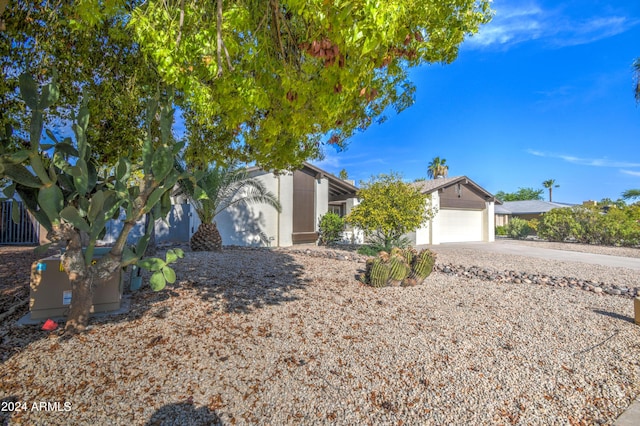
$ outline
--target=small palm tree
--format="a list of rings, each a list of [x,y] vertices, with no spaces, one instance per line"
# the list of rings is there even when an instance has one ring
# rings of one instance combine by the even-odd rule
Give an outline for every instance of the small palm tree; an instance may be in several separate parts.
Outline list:
[[[428,176],[433,179],[435,179],[438,177],[446,177],[448,171],[448,167],[446,164],[446,159],[438,157],[434,157],[432,161],[429,163],[428,170]]]
[[[560,185],[555,183],[555,179],[550,179],[543,182],[543,186],[549,190],[549,202],[552,202],[552,192],[553,188],[558,188],[559,186]]]
[[[212,166],[205,170],[195,173],[195,186],[193,181],[182,181],[178,193],[186,195],[192,203],[201,222],[200,226],[191,238],[190,243],[192,251],[222,251],[222,240],[214,219],[220,212],[234,205],[245,205],[255,203],[262,203],[272,206],[280,213],[281,206],[276,196],[268,190],[260,180],[250,177],[245,169],[234,164],[228,167]],[[180,168],[185,168],[181,165],[176,166]]]

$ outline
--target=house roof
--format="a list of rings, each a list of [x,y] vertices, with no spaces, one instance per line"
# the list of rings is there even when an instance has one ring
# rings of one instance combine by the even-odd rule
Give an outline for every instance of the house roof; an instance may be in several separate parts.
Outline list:
[[[355,185],[336,176],[307,162],[304,162],[301,170],[313,175],[316,179],[325,178],[328,180],[329,186],[329,201],[340,201],[356,197],[358,189]],[[257,166],[252,166],[247,169],[250,173],[259,170],[264,170]]]
[[[345,200],[349,198],[355,198],[358,188],[353,184],[338,177],[307,162],[303,162],[303,170],[305,169],[315,174],[316,179],[327,178],[329,185],[329,201],[334,201]]]
[[[501,204],[502,202],[494,197],[494,196],[472,180],[465,176],[456,176],[458,177],[438,178],[430,180],[418,181],[411,184],[423,193],[432,193],[442,188],[445,188],[460,183],[471,186],[484,195],[488,201],[493,201],[497,204]]]
[[[552,202],[549,202],[541,200],[526,200],[522,201],[507,201],[503,202],[502,206],[495,206],[495,214],[535,214],[547,212],[555,208],[570,207],[572,206],[572,204]]]

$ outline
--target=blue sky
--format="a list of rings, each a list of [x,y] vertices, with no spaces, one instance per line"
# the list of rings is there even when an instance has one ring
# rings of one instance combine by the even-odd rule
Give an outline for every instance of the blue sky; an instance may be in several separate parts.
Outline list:
[[[427,66],[411,71],[411,78],[417,86],[416,103],[399,115],[391,112],[387,121],[353,137],[346,151],[338,153],[326,149],[326,159],[315,164],[336,175],[343,167],[356,182],[379,173],[400,172],[407,181],[426,176],[428,164],[434,156],[446,157],[450,176],[466,175],[493,194],[498,191],[514,192],[521,187],[542,188],[543,180],[554,179],[561,186],[554,190],[554,201],[580,203],[585,200],[618,199],[623,190],[640,187],[640,107],[636,105],[633,93],[632,63],[640,54],[640,0],[589,0],[557,2],[545,0],[532,1],[494,0],[495,19],[461,47],[458,59],[452,64]]]

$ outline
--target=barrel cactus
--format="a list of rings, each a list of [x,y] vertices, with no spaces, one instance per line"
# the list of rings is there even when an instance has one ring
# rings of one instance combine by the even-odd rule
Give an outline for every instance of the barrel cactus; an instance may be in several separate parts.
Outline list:
[[[389,280],[390,272],[390,268],[388,264],[379,258],[375,258],[367,263],[367,271],[366,275],[368,279],[368,284],[374,287],[383,287],[387,285]]]
[[[411,271],[410,266],[406,262],[404,257],[401,252],[392,256],[389,261],[390,275],[390,285],[398,285],[402,283],[409,275]]]
[[[415,279],[419,282],[421,282],[429,276],[433,270],[436,258],[435,253],[428,249],[424,249],[419,253],[418,253],[414,259],[413,263],[411,267],[412,271],[411,277]]]
[[[398,248],[394,248],[389,252],[380,252],[378,256],[367,261],[365,273],[361,275],[360,280],[364,283],[373,287],[396,286],[400,285],[405,286],[413,286],[423,282],[426,277],[432,272],[435,261],[435,254],[429,250],[423,250],[419,253],[413,248],[402,249]]]

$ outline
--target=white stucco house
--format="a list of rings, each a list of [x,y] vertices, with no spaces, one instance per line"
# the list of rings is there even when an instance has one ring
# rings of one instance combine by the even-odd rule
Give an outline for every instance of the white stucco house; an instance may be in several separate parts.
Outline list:
[[[412,184],[423,193],[430,194],[429,206],[436,210],[436,215],[422,227],[415,232],[407,236],[414,245],[433,245],[452,242],[491,242],[495,240],[494,212],[495,204],[502,204],[493,195],[464,175],[459,177],[441,178],[416,182]]]
[[[352,182],[343,180],[309,163],[304,163],[302,168],[293,172],[273,173],[254,167],[248,169],[250,176],[257,178],[278,198],[282,207],[280,214],[273,207],[263,204],[235,205],[218,214],[215,220],[224,245],[285,247],[297,244],[314,243],[318,240],[318,224],[320,217],[330,211],[345,217],[358,202],[356,195],[357,189]],[[437,212],[431,220],[415,232],[406,235],[413,245],[430,245],[451,242],[495,241],[495,204],[502,204],[495,197],[466,176],[422,181],[413,183],[421,192],[430,194],[429,206],[435,208]],[[177,200],[165,221],[156,222],[156,241],[188,242],[201,223],[192,206],[184,200]],[[350,229],[345,232],[345,241],[364,243],[362,231]],[[108,237],[113,240],[121,224],[108,225]],[[142,222],[131,234],[132,241],[142,235],[144,227]]]
[[[320,217],[329,211],[345,216],[357,202],[356,197],[357,188],[350,182],[341,179],[309,163],[304,163],[303,167],[299,170],[277,174],[254,167],[248,169],[250,176],[257,178],[278,198],[283,210],[279,213],[273,207],[263,204],[235,205],[221,212],[215,219],[219,231],[224,245],[285,247],[296,244],[315,243],[318,238],[318,224]],[[192,217],[191,234],[196,230],[199,222],[195,213]]]
[[[282,207],[281,213],[267,204],[234,205],[224,210],[214,218],[223,241],[223,245],[287,247],[295,244],[314,243],[318,240],[318,223],[321,216],[330,211],[345,216],[357,202],[356,195],[357,189],[352,182],[345,181],[309,163],[304,163],[302,169],[291,172],[272,173],[253,166],[247,170],[249,175],[262,181],[266,188],[276,196]],[[155,224],[156,242],[188,242],[200,225],[200,220],[194,208],[183,195],[172,199],[173,203],[172,209],[168,216]],[[108,221],[106,235],[99,243],[106,245],[113,243],[122,227],[122,221]],[[144,221],[140,221],[129,235],[129,243],[134,244],[144,233]]]

